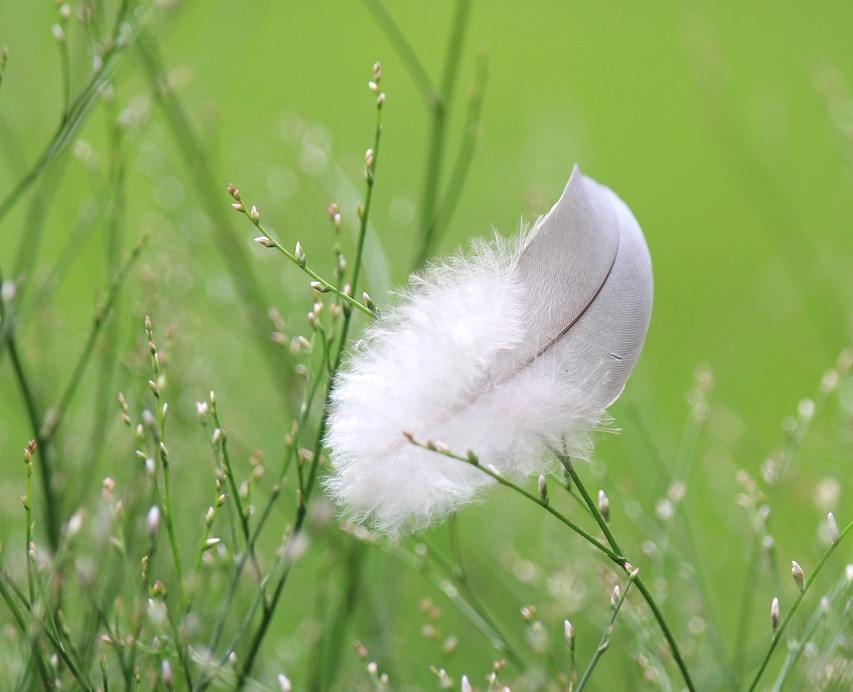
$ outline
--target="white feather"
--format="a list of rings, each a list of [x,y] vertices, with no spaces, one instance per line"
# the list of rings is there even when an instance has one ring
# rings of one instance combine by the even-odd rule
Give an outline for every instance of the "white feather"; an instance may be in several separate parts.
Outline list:
[[[529,232],[512,241],[474,242],[469,251],[412,277],[406,293],[368,329],[335,381],[326,436],[335,473],[325,482],[328,490],[353,518],[390,533],[420,530],[474,499],[490,478],[471,465],[413,446],[402,434],[409,431],[418,439],[442,442],[461,454],[470,449],[505,475],[518,478],[545,470],[548,447],[562,447],[574,456],[587,457],[591,451],[590,434],[603,422],[606,408],[618,397],[642,348],[653,304],[651,262],[641,230],[627,206],[609,189],[583,176],[576,167],[559,201]]]

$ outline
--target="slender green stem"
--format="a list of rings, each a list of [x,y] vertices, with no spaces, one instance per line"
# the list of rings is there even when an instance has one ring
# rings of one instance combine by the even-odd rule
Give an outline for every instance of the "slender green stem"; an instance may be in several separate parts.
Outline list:
[[[128,3],[124,1],[117,15],[113,34],[110,43],[110,47],[103,56],[102,65],[71,106],[67,110],[55,134],[35,163],[14,186],[0,203],[0,222],[22,197],[23,193],[36,182],[48,165],[61,154],[72,141],[85,120],[89,112],[97,103],[102,90],[112,77],[126,48],[133,43],[141,28],[138,20],[130,24],[131,30],[120,37],[119,32],[127,25]],[[141,17],[147,16],[142,12]]]
[[[248,511],[244,508],[234,474],[227,442],[227,434],[219,418],[217,405],[215,399],[211,399],[211,413],[217,428],[220,432],[219,441],[219,448],[221,453],[222,465],[231,490],[231,495],[236,508],[242,533],[245,543],[245,549],[248,553],[258,578],[261,576],[261,569],[251,541]]]
[[[244,214],[264,237],[264,244],[277,250],[283,254],[316,282],[318,291],[331,293],[361,312],[367,316],[374,317],[374,315],[366,306],[331,283],[309,267],[292,252],[283,246],[260,221],[259,217],[253,216],[251,211],[244,204],[240,203],[238,211]]]
[[[747,576],[744,580],[735,635],[734,664],[734,671],[738,681],[742,678],[747,646],[748,627],[755,603],[754,592],[760,568],[760,560],[764,552],[762,536],[756,531],[752,537]],[[814,415],[809,419],[800,419],[795,430],[787,433],[782,449],[782,458],[779,465],[778,476],[775,481],[767,490],[765,504],[770,506],[778,494],[783,482],[794,462],[803,440],[816,416],[821,412],[827,401],[828,395],[819,387],[813,399],[815,406]]]
[[[268,500],[256,524],[250,540],[250,545],[253,550],[261,533],[270,515],[274,504],[280,495],[282,483],[293,460],[297,455],[298,441],[295,434],[287,448],[278,479]],[[209,649],[215,652],[221,639],[227,619],[227,615],[236,593],[239,580],[250,553],[246,551],[240,555],[235,564],[230,578],[228,590],[222,609],[209,645]],[[304,391],[302,403],[300,408],[301,416],[296,428],[297,433],[303,429],[312,413],[314,400],[321,380],[319,374],[325,367],[325,363],[321,362],[318,374],[310,380]],[[206,684],[205,680],[203,684],[197,684],[197,689],[202,689]],[[328,354],[324,350],[324,358]]]
[[[63,120],[67,115],[70,107],[71,80],[70,57],[68,46],[68,39],[67,34],[68,22],[63,20],[57,25],[63,33],[61,38],[58,39],[61,65],[62,83]]]
[[[793,669],[804,650],[806,643],[810,641],[821,622],[825,619],[827,614],[823,609],[823,605],[819,604],[796,640],[789,641],[786,658],[772,687],[772,692],[781,692],[789,674]],[[837,597],[842,586],[849,586],[845,576],[826,598],[829,604]]]
[[[71,402],[78,388],[87,367],[92,358],[97,340],[114,307],[122,287],[130,272],[148,241],[148,237],[145,233],[140,239],[125,262],[113,278],[108,292],[106,301],[97,309],[90,328],[86,342],[78,359],[71,377],[57,405],[52,409],[42,429],[43,440],[48,441],[52,439],[68,411]]]
[[[487,56],[481,56],[478,62],[478,68],[470,94],[467,114],[463,131],[463,138],[442,199],[438,208],[436,224],[437,228],[447,228],[452,218],[459,200],[464,189],[468,174],[481,133],[481,116],[486,86],[488,79],[488,60]]]
[[[405,434],[408,441],[415,446],[467,463],[474,466],[500,484],[512,489],[534,503],[542,507],[558,520],[580,536],[622,568],[626,569],[627,562],[624,556],[606,546],[546,502],[504,476],[495,468],[487,466],[483,466],[475,455],[464,456],[458,455],[447,449],[437,447],[433,442],[421,442],[409,434]]]
[[[166,444],[166,427],[165,404],[162,400],[161,381],[161,369],[159,355],[153,339],[153,329],[150,318],[146,315],[145,326],[153,377],[151,381],[151,388],[155,401],[157,431],[155,440],[160,467],[162,472],[163,490],[161,509],[163,520],[165,524],[170,545],[177,584],[178,597],[181,608],[186,609],[187,604],[183,581],[183,572],[181,554],[174,520],[171,490],[171,478],[169,453]]]
[[[230,223],[223,216],[220,196],[217,191],[220,184],[213,172],[209,157],[209,147],[195,131],[179,99],[169,85],[165,77],[166,71],[160,58],[158,44],[152,32],[143,32],[137,44],[137,52],[155,100],[161,108],[168,128],[189,172],[187,179],[195,193],[201,208],[210,221],[216,247],[234,280],[234,284],[243,304],[243,310],[258,345],[277,384],[274,390],[289,406],[289,392],[293,384],[292,363],[269,338],[268,301],[262,286],[258,280],[246,248]]]
[[[805,582],[797,597],[774,633],[767,651],[748,689],[751,692],[755,690],[786,628],[817,577],[836,549],[853,528],[853,521],[850,521],[840,533],[837,539],[825,552],[821,557],[810,575]]]
[[[695,688],[688,670],[676,641],[666,621],[653,596],[641,578],[637,576],[635,580],[637,588],[643,596],[662,632],[669,646],[677,665],[688,688],[692,692]],[[581,495],[585,503],[604,534],[610,546],[619,553],[623,552],[608,525],[601,514],[596,504],[590,496],[572,464],[562,460],[568,473]]]
[[[297,496],[297,507],[294,528],[285,550],[286,559],[270,599],[264,602],[262,617],[249,648],[249,652],[238,676],[237,687],[242,688],[250,674],[289,575],[292,563],[289,558],[301,533],[307,513],[307,508],[315,483],[320,461],[328,418],[328,406],[334,385],[334,379],[342,358],[342,354],[346,347],[346,338],[349,322],[349,314],[345,311],[340,344],[333,369],[329,379],[323,403],[323,412],[316,435],[308,477]],[[366,175],[367,187],[363,209],[361,213],[361,224],[360,235],[353,266],[352,290],[355,291],[364,248],[364,240],[369,221],[382,126],[381,120],[383,97],[376,100],[376,115],[372,161],[366,164]],[[250,220],[259,222],[252,213],[248,212]],[[291,255],[281,248],[286,254]]]
[[[520,667],[524,667],[523,659],[507,642],[504,638],[472,604],[448,581],[431,569],[425,560],[398,546],[394,546],[382,541],[373,541],[372,544],[379,549],[398,558],[422,575],[438,590],[446,596],[463,615],[490,643],[494,648],[510,657]]]
[[[458,66],[471,5],[471,0],[458,0],[449,42],[446,53],[444,70],[440,95],[432,105],[432,123],[421,208],[420,230],[421,244],[418,253],[418,266],[427,260],[432,252],[435,241],[437,222],[437,204],[445,144],[446,119],[453,103],[453,93],[458,73]]]
[[[428,554],[434,560],[447,575],[447,579],[452,580],[458,585],[460,594],[464,592],[464,596],[460,595],[467,603],[469,608],[491,628],[493,632],[497,634],[501,642],[500,650],[504,652],[521,670],[525,669],[526,665],[519,653],[510,645],[507,637],[500,631],[500,627],[479,598],[475,590],[471,585],[462,569],[455,569],[454,565],[437,550],[433,546],[429,546]],[[461,566],[460,557],[457,555],[457,561]],[[426,570],[426,563],[421,567]]]
[[[398,54],[409,74],[420,90],[427,107],[432,108],[440,96],[414,50],[399,27],[379,0],[362,0],[365,5]]]
[[[612,607],[610,617],[597,647],[589,663],[576,687],[576,692],[581,692],[589,680],[592,673],[601,658],[609,647],[618,614],[627,596],[630,589],[637,577],[639,571],[636,567],[629,577],[618,598]]]
[[[21,598],[26,614],[18,607],[14,596],[11,592],[7,583],[12,584],[11,580],[4,570],[0,575],[0,594],[12,613],[15,620],[24,635],[30,632],[35,616],[33,612],[32,600],[28,601],[24,600],[23,594],[17,593]],[[59,639],[57,633],[40,620],[35,621],[40,625],[39,630],[44,634],[59,656],[68,667],[81,689],[89,691],[93,689],[74,660],[72,659]],[[34,655],[39,662],[39,667],[46,671],[46,667],[41,651],[38,647],[37,642],[33,641],[33,647]],[[17,587],[12,586],[17,591]]]
[[[3,80],[6,66],[8,58],[8,48],[4,45],[0,51],[0,87],[2,87]]]
[[[8,576],[4,570],[0,575],[0,594],[5,602],[22,633],[26,633],[28,629],[28,623],[17,603],[14,595],[6,583]]]
[[[453,102],[453,92],[459,67],[459,59],[471,4],[470,0],[458,0],[450,38],[445,56],[444,69],[444,76],[441,83],[441,92],[432,105],[432,128],[430,135],[423,195],[421,199],[421,216],[420,227],[421,245],[418,251],[418,265],[423,264],[432,253],[434,244],[438,219],[436,209],[445,141],[445,128],[448,114]]]
[[[42,489],[44,496],[45,520],[50,548],[54,550],[58,549],[60,538],[60,522],[61,510],[53,481],[53,468],[48,446],[42,443],[42,416],[23,364],[18,353],[13,323],[7,332],[6,341],[14,374],[25,405],[33,438],[40,451],[40,476]],[[7,311],[5,302],[0,299],[0,322],[4,327],[15,320],[13,314]],[[3,273],[0,269],[0,284],[3,280]]]
[[[32,465],[32,455],[36,448],[35,441],[31,441],[24,452],[26,477],[25,484],[25,494],[23,500],[25,511],[25,556],[29,599],[32,604],[35,600],[35,580],[32,550],[32,530],[33,526],[32,513],[32,500],[31,487]]]
[[[383,98],[378,98],[377,103],[374,136],[372,162],[366,166],[366,189],[363,210],[361,214],[359,234],[354,261],[351,283],[351,294],[357,294],[358,281],[360,277],[364,247],[373,198],[375,171],[378,160],[382,130],[382,108]],[[333,368],[334,373],[340,366],[342,357],[345,349],[351,317],[351,312],[345,310],[337,354]],[[372,317],[376,316],[368,310]]]

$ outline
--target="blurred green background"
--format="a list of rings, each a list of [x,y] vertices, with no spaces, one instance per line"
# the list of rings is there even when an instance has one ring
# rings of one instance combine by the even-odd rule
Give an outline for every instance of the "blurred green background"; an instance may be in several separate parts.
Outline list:
[[[784,443],[783,425],[853,338],[853,46],[853,6],[845,3],[589,3],[473,3],[444,158],[448,172],[462,135],[465,105],[480,54],[490,60],[480,140],[456,214],[441,232],[439,254],[448,254],[472,236],[514,232],[521,218],[532,220],[557,198],[576,161],[585,173],[611,187],[628,203],[645,231],[655,269],[655,308],[645,350],[614,416],[622,435],[600,437],[595,479],[618,495],[614,523],[636,555],[645,536],[642,522],[625,515],[632,498],[648,517],[669,483],[666,473],[693,443],[686,398],[697,363],[709,364],[715,380],[711,415],[700,436],[684,503],[727,650],[731,653],[751,533],[735,500],[738,468],[760,477],[761,463]],[[233,270],[223,259],[223,235],[245,248],[269,306],[279,309],[290,335],[306,332],[311,296],[304,278],[277,255],[251,245],[252,228],[232,213],[224,185],[233,180],[287,247],[300,240],[310,260],[331,273],[333,239],[325,205],[340,202],[347,232],[355,233],[363,152],[371,143],[375,107],[367,86],[374,60],[381,60],[386,103],[372,219],[374,235],[366,288],[381,307],[386,290],[404,282],[416,256],[418,215],[429,139],[429,114],[400,57],[363,4],[356,2],[156,2],[149,27],[182,107],[210,165],[212,188],[186,162],[133,49],[119,63],[109,98],[95,107],[74,142],[0,222],[0,262],[5,278],[25,279],[21,310],[75,237],[56,292],[22,321],[18,344],[44,408],[56,403],[68,379],[112,272],[108,258],[125,255],[144,229],[152,239],[127,284],[109,337],[119,358],[105,386],[89,371],[63,432],[61,463],[70,492],[61,510],[65,518],[98,489],[103,476],[131,477],[132,441],[120,425],[115,407],[97,408],[97,387],[140,390],[141,315],[150,313],[160,334],[172,323],[176,329],[171,365],[176,482],[188,523],[204,515],[207,488],[196,487],[207,462],[203,433],[193,421],[194,403],[215,388],[232,440],[245,458],[256,447],[276,459],[298,398],[285,350],[271,372],[245,314]],[[521,640],[519,608],[527,602],[557,602],[545,617],[557,641],[563,617],[598,617],[590,596],[555,601],[544,576],[567,569],[595,582],[594,560],[572,565],[588,549],[518,499],[498,489],[455,522],[473,579]],[[431,685],[430,662],[441,660],[440,645],[421,636],[420,598],[427,595],[447,610],[441,626],[460,635],[453,670],[480,679],[495,654],[433,587],[396,559],[371,551],[346,639],[339,685],[360,668],[348,642],[361,638],[400,684]],[[0,93],[0,200],[36,160],[59,125],[63,101],[60,52],[50,30],[57,13],[52,1],[1,0],[0,43],[10,50]],[[848,380],[819,416],[772,508],[782,574],[793,557],[812,565],[821,550],[815,531],[829,508],[848,522],[853,478],[853,384]],[[317,530],[317,550],[309,550],[290,582],[258,675],[304,670],[325,598],[334,599],[342,587],[319,576],[334,573],[347,551],[329,528]],[[0,361],[0,541],[6,546],[22,540],[20,450],[31,434],[6,354]],[[435,83],[439,83],[454,3],[389,2],[387,6]],[[110,166],[110,132],[121,113],[131,121],[123,141],[127,209],[116,249],[102,228],[104,182]],[[68,32],[72,97],[92,73],[83,32],[72,19]],[[598,687],[632,679],[629,647],[609,654]],[[762,638],[774,580],[767,574],[753,584],[757,610],[751,639]],[[538,564],[542,579],[520,580],[509,555]],[[107,444],[95,455],[87,442],[94,425],[103,428]],[[14,273],[27,251],[36,257],[26,277]],[[664,606],[671,614],[695,608],[688,600]],[[447,527],[436,529],[429,540],[446,543]],[[292,515],[287,507],[276,509],[282,527]],[[587,653],[597,638],[594,628],[581,646]],[[828,500],[814,489],[833,487]]]

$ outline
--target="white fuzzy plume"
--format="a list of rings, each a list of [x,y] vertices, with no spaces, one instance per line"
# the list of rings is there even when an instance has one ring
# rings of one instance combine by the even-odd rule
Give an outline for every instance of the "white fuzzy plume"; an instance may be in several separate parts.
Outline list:
[[[473,450],[481,461],[514,478],[544,471],[549,446],[583,458],[591,452],[590,433],[600,425],[607,407],[619,396],[642,347],[651,313],[652,295],[651,260],[640,228],[627,206],[609,189],[582,175],[576,167],[559,201],[529,232],[512,241],[474,242],[470,251],[412,277],[403,297],[369,328],[335,382],[326,438],[335,472],[325,486],[353,518],[390,533],[420,530],[472,500],[490,479],[476,467],[411,445],[402,434],[409,431],[419,440],[441,442],[458,453]]]

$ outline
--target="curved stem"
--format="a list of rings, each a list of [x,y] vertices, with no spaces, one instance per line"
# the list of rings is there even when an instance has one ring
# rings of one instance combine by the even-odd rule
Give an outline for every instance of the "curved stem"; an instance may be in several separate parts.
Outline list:
[[[853,528],[853,521],[850,521],[839,535],[837,540],[832,544],[819,560],[811,574],[806,581],[802,589],[779,626],[774,633],[767,651],[756,674],[748,688],[749,692],[755,690],[787,626],[820,572],[836,549]]]
[[[576,688],[576,692],[581,692],[589,680],[594,669],[598,662],[609,646],[615,625],[615,621],[631,587],[637,579],[639,569],[635,569],[631,574],[618,599],[611,609],[611,615],[594,654],[583,674]]]
[[[689,690],[696,690],[693,682],[675,639],[665,619],[654,598],[642,579],[638,576],[635,580],[636,585],[650,609],[662,632],[670,648],[676,663]],[[589,494],[572,465],[562,460],[570,477],[582,496],[585,503],[604,534],[611,547],[619,553],[623,552],[618,542],[598,509],[597,505]]]

